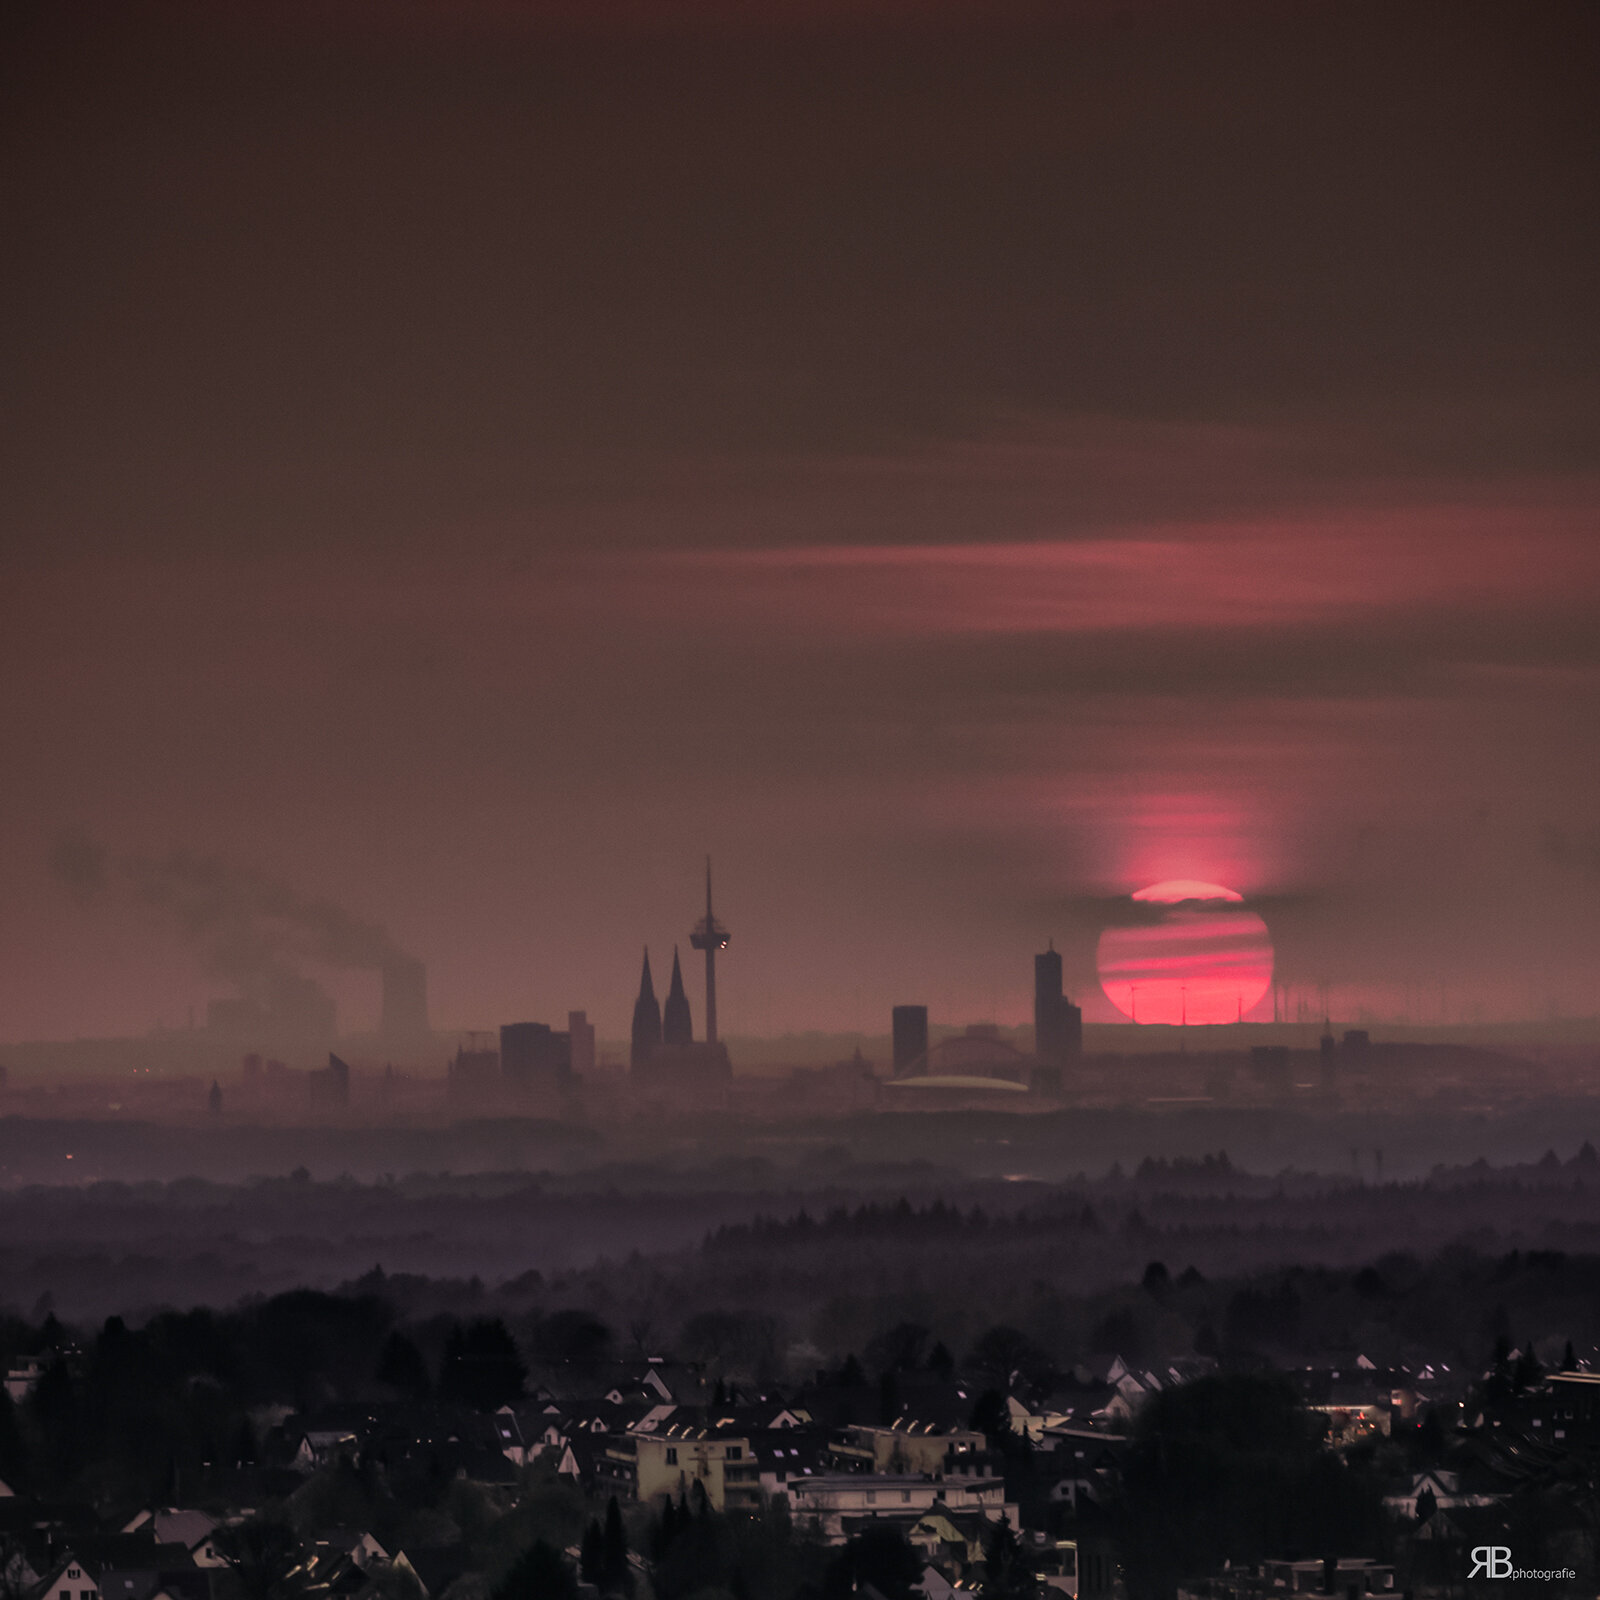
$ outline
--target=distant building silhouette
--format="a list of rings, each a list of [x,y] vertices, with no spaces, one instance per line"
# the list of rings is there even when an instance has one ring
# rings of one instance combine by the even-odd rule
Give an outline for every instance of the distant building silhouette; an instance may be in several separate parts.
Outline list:
[[[1036,1085],[1039,1069],[1034,1056],[1001,1037],[999,1026],[990,1022],[968,1024],[961,1034],[943,1037],[890,1079],[888,1102],[909,1106],[932,1096],[970,1097],[975,1094],[989,1103],[996,1093],[1008,1100]]]
[[[715,918],[712,910],[710,864],[708,857],[706,883],[706,914],[691,931],[691,944],[706,956],[707,1039],[701,1044],[694,1041],[692,1017],[676,948],[664,1012],[658,1009],[646,950],[639,996],[634,1010],[629,1073],[637,1087],[677,1106],[723,1104],[733,1072],[728,1052],[716,1037],[715,954],[728,943],[727,931]]]
[[[1250,1072],[1260,1083],[1277,1092],[1286,1092],[1292,1087],[1292,1054],[1289,1046],[1273,1045],[1259,1045],[1250,1047],[1249,1058]]]
[[[308,1073],[311,1107],[317,1110],[341,1110],[349,1107],[349,1065],[336,1055],[329,1053],[328,1067]]]
[[[569,1086],[572,1073],[570,1036],[541,1023],[524,1022],[504,1025],[500,1030],[500,1066],[502,1079],[510,1087],[519,1091],[558,1094]]]
[[[587,1020],[586,1012],[580,1010],[568,1012],[568,1033],[571,1043],[571,1068],[574,1075],[580,1077],[593,1074],[596,1067],[596,1039],[594,1026]]]
[[[381,1033],[389,1038],[411,1038],[429,1032],[426,992],[426,969],[422,962],[408,957],[395,956],[382,967],[382,988]]]
[[[214,1079],[207,1098],[209,1114],[213,1117],[220,1117],[223,1107],[223,1094],[218,1081]],[[3,1086],[4,1080],[0,1074],[0,1086]],[[0,1069],[1,1075],[4,1069]]]
[[[892,1070],[895,1077],[905,1075],[919,1062],[925,1062],[928,1054],[928,1007],[921,1005],[904,1005],[894,1007],[892,1013]]]
[[[715,953],[728,945],[730,937],[727,930],[713,916],[712,902],[711,863],[708,855],[706,862],[706,914],[695,926],[690,935],[691,947],[705,953],[706,991],[706,1043],[715,1046],[718,1041],[718,1027],[715,974]]]
[[[675,946],[669,992],[662,1012],[662,1044],[668,1047],[680,1047],[693,1043],[692,1019],[689,1004],[684,988],[678,954]]]
[[[662,1046],[662,1021],[659,1005],[654,992],[648,953],[645,949],[640,989],[633,1013],[630,1055],[630,1071],[637,1073]]]
[[[447,1101],[453,1107],[460,1109],[481,1109],[496,1098],[501,1082],[500,1056],[498,1051],[480,1046],[477,1041],[484,1035],[469,1035],[469,1046],[459,1047],[447,1067]]]
[[[1082,1011],[1064,995],[1062,959],[1051,940],[1046,951],[1034,956],[1034,1008],[1035,1052],[1041,1069],[1038,1087],[1046,1092],[1060,1091],[1062,1070],[1082,1056]]]

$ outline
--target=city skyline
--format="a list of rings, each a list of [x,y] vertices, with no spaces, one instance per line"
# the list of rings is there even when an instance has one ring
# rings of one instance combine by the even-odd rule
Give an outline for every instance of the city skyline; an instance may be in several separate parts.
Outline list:
[[[1594,1014],[1600,945],[1600,542],[1593,8],[1554,0],[1515,15],[1490,4],[789,5],[754,26],[723,5],[618,10],[417,0],[397,8],[132,4],[111,17],[25,4],[4,18],[0,187],[16,238],[0,259],[10,354],[0,381],[0,621],[0,1040],[129,1034],[183,1022],[231,987],[189,933],[128,894],[85,902],[51,865],[64,840],[91,839],[115,862],[216,862],[224,876],[324,900],[427,966],[430,1017],[469,1025],[584,1008],[613,1035],[635,995],[629,950],[683,940],[708,852],[735,945],[718,977],[722,1035],[870,1027],[911,996],[951,1018],[1028,1019],[1028,959],[1053,935],[1088,1023],[1111,1019],[1094,962],[1108,907],[1165,878],[1232,889],[1268,924],[1278,981],[1356,1011],[1482,1019]],[[380,1013],[373,970],[304,958],[352,1024]]]

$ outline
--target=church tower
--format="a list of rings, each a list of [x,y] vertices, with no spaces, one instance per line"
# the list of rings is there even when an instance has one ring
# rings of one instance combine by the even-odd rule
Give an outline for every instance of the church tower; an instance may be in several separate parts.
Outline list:
[[[681,974],[678,952],[675,946],[669,993],[665,1002],[661,1028],[661,1042],[668,1047],[681,1047],[693,1043],[692,1021],[690,1009]]]
[[[647,948],[645,949],[640,991],[634,1007],[630,1057],[630,1071],[637,1072],[660,1049],[663,1035],[661,1012],[654,992]]]

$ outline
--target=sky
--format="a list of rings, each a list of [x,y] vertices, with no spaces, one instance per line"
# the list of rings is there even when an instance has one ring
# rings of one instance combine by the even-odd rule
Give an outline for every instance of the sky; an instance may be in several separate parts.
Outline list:
[[[587,1009],[606,1038],[624,1036],[645,944],[660,976],[700,910],[707,853],[732,941],[718,968],[723,1032],[885,1029],[891,1004],[925,1002],[939,1021],[1031,1019],[1031,956],[1052,936],[1090,1020],[1118,1015],[1096,982],[1096,943],[1142,885],[1174,877],[1227,885],[1268,923],[1279,983],[1340,1013],[1454,1020],[1600,1012],[1600,326],[1599,16],[1587,2],[897,4],[892,2],[156,4],[14,4],[0,31],[0,1041],[129,1033],[183,1022],[232,985],[205,928],[146,887],[165,873],[246,888],[248,905],[317,905],[426,961],[435,1023],[472,1028]],[[352,1029],[377,1019],[377,977],[299,948]],[[113,864],[102,893],[59,871],[63,848]]]

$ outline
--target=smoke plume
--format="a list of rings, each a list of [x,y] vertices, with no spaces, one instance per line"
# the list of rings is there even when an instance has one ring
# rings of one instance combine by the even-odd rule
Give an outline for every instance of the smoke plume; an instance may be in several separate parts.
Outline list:
[[[146,908],[160,915],[201,957],[208,974],[235,983],[244,994],[265,995],[307,963],[338,969],[378,969],[410,959],[382,927],[354,916],[329,900],[306,897],[286,884],[215,857],[176,851],[162,857],[115,856],[85,834],[62,835],[49,853],[52,873],[82,905],[116,901]]]

